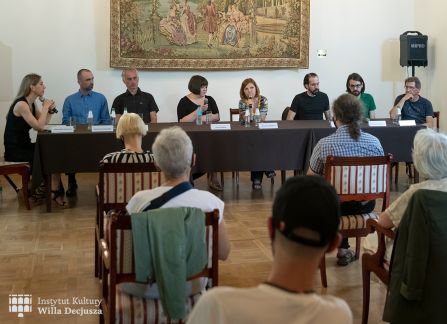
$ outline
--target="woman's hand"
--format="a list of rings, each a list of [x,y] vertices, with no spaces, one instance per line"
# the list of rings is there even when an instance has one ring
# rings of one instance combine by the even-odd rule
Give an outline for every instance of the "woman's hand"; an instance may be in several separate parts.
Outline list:
[[[56,107],[55,101],[54,100],[46,99],[45,99],[42,105],[42,108],[49,112]]]

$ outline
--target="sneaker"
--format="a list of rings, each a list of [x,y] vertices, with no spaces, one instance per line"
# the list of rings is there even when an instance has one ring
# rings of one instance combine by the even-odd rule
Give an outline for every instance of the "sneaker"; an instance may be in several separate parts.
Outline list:
[[[337,255],[337,265],[341,266],[345,266],[354,261],[355,261],[355,254],[352,250],[348,249],[340,249]]]

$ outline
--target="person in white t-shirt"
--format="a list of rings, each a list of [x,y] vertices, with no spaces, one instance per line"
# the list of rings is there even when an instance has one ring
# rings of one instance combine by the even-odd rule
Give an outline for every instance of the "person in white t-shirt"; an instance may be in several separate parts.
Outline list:
[[[352,314],[346,302],[336,297],[316,294],[313,289],[314,277],[324,254],[337,248],[342,238],[338,232],[340,213],[339,200],[334,189],[322,177],[300,176],[289,179],[276,194],[271,217],[268,221],[269,234],[272,241],[273,265],[267,280],[256,287],[244,288],[217,287],[210,290],[201,297],[189,316],[187,324],[204,323],[212,324],[239,323],[323,323],[339,324],[352,323]]]

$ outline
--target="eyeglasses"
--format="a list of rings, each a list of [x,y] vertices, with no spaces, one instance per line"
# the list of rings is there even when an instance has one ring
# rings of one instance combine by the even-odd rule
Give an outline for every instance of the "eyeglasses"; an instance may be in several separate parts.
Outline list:
[[[362,83],[357,83],[359,84],[349,84],[349,88],[353,89],[354,88],[361,88],[362,87]]]

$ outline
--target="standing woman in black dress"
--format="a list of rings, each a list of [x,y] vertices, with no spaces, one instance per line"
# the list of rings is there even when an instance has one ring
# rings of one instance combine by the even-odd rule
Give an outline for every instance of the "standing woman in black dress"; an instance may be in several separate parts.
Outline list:
[[[23,79],[16,97],[9,109],[6,119],[7,119],[4,135],[5,156],[5,161],[20,162],[28,162],[32,165],[34,154],[34,145],[31,141],[29,133],[30,129],[32,128],[38,131],[43,130],[45,125],[48,123],[55,108],[55,101],[46,99],[43,101],[41,110],[36,109],[35,102],[38,97],[43,97],[46,88],[40,75],[34,74],[28,74]],[[58,204],[63,206],[65,203],[58,191],[60,178],[59,174],[52,175],[52,182],[51,186],[53,194],[53,198]],[[27,191],[27,188],[22,189]]]
[[[190,80],[188,86],[190,93],[182,98],[180,100],[177,107],[178,122],[195,122],[198,116],[197,111],[198,107],[200,106],[202,110],[202,121],[205,122],[206,118],[206,112],[211,111],[211,122],[216,122],[220,120],[219,111],[215,100],[210,96],[205,95],[207,92],[208,82],[205,78],[199,75],[193,75]],[[208,173],[208,184],[210,188],[221,191],[224,190],[217,179],[217,172]]]

